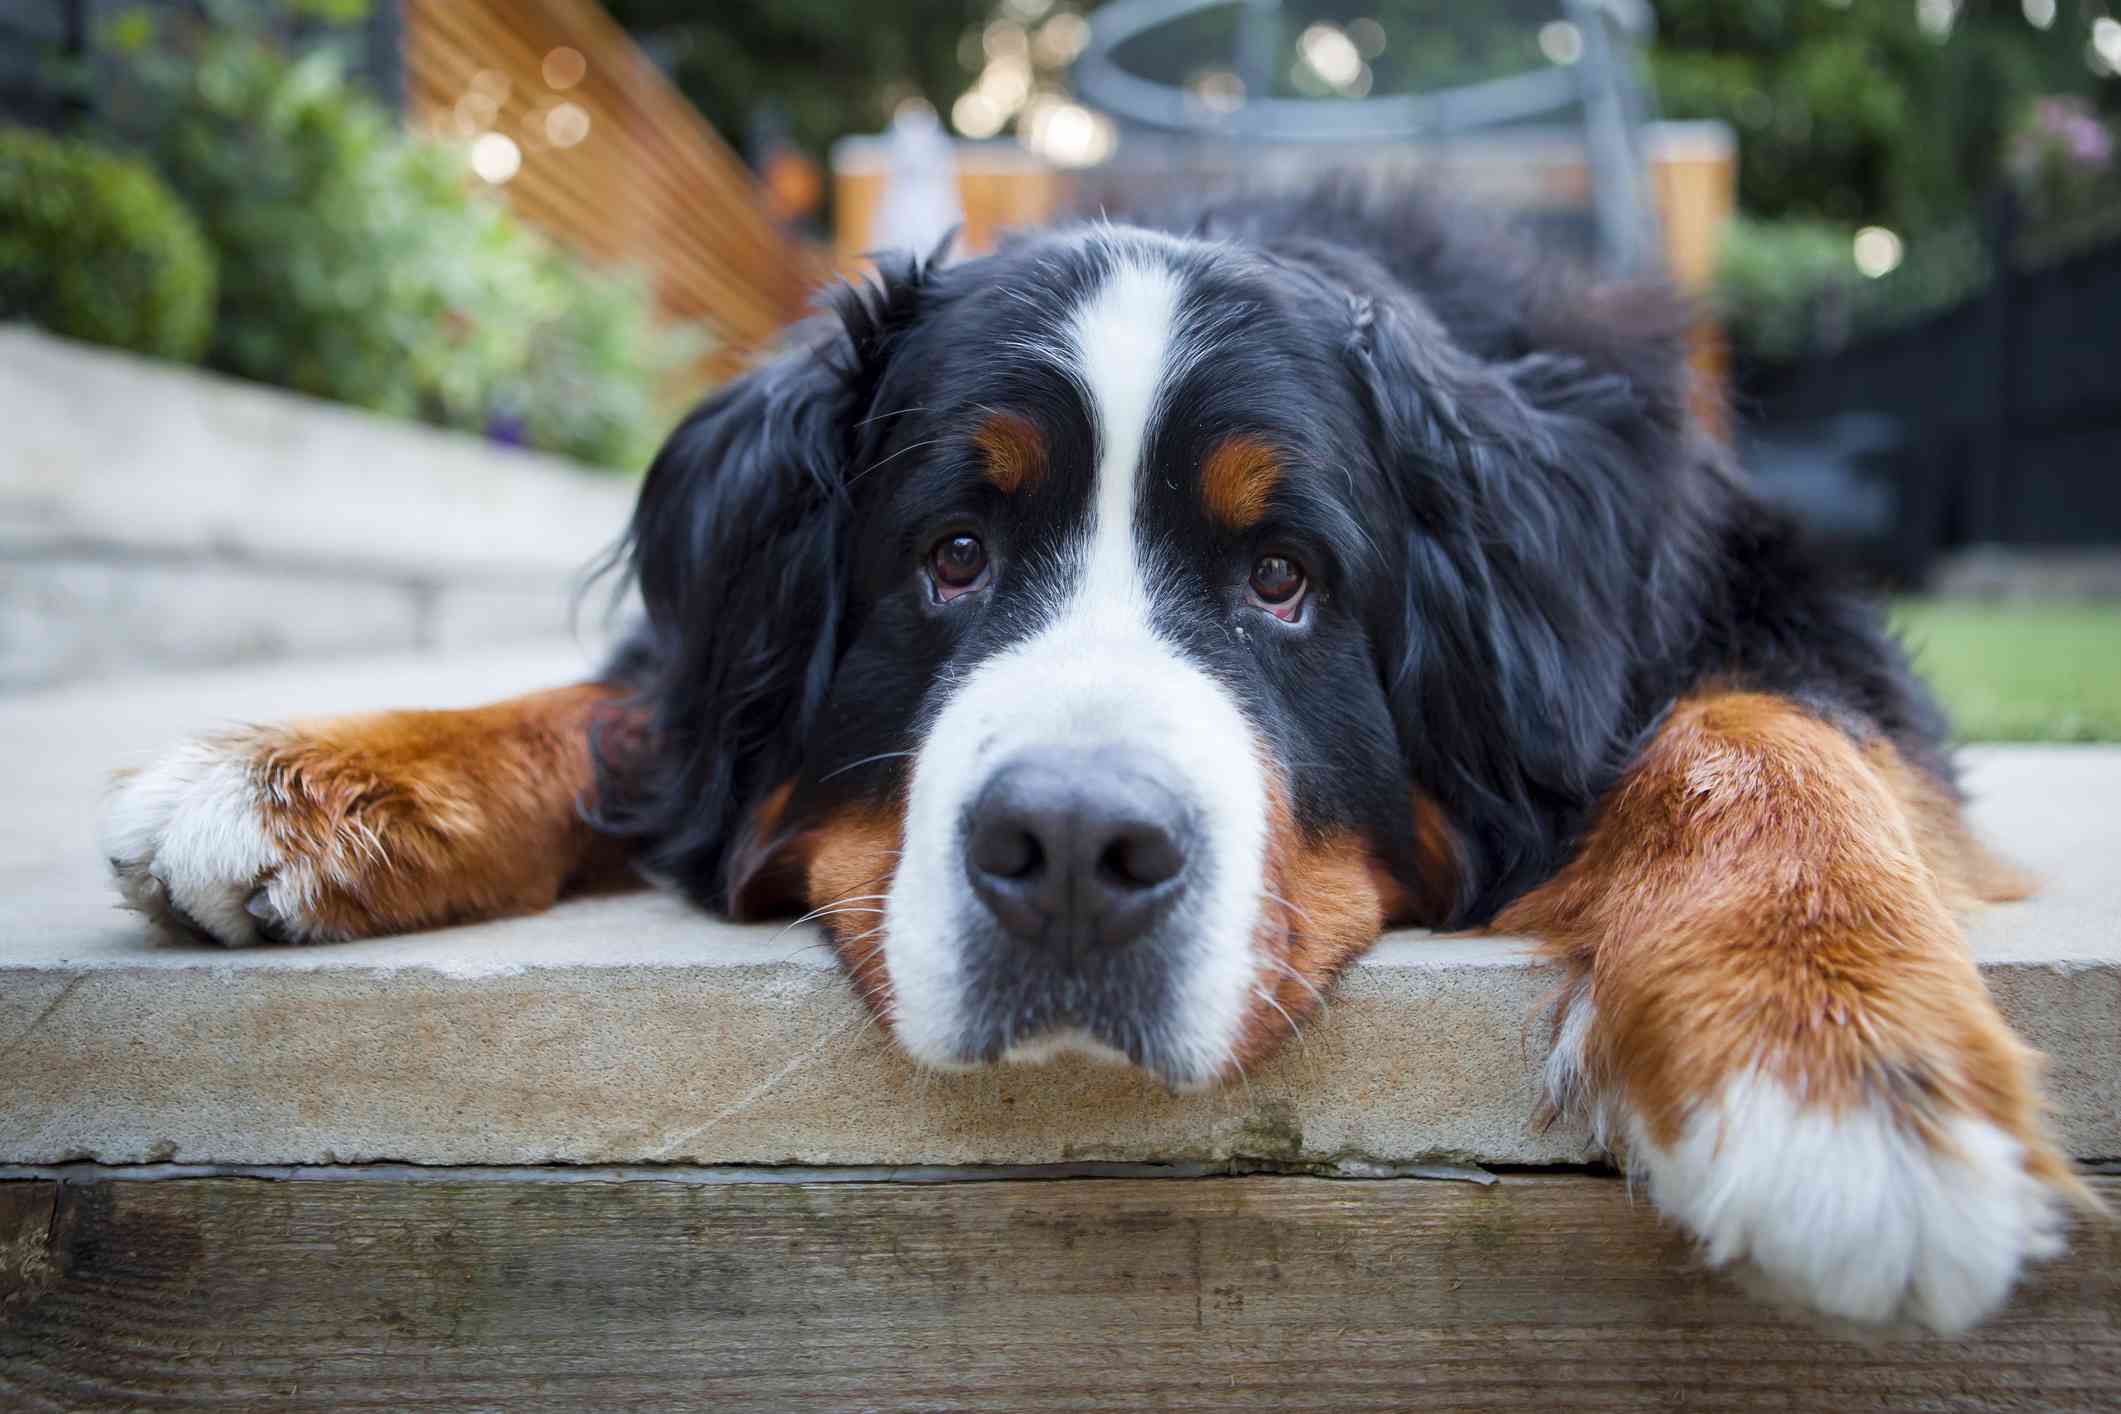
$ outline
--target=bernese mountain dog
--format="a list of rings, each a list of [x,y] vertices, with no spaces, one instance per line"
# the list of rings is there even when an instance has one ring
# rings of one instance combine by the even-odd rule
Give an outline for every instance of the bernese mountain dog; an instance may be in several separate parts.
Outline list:
[[[2000,1306],[2025,1262],[2060,1250],[2066,1203],[2091,1201],[2046,1130],[2035,1055],[2006,1028],[1970,958],[1953,912],[2027,887],[1968,833],[1939,711],[1880,622],[1754,494],[1691,410],[1683,306],[1661,288],[1574,276],[1427,196],[1327,189],[1302,200],[1231,200],[1168,222],[1063,225],[961,263],[895,257],[681,422],[650,469],[622,552],[646,617],[599,679],[471,711],[390,713],[243,731],[188,743],[113,788],[102,837],[124,897],[166,930],[229,944],[344,940],[540,909],[585,880],[633,870],[739,920],[803,910],[824,921],[853,987],[912,1058],[945,1069],[1087,1052],[1184,1088],[1223,1083],[1266,1058],[1386,927],[1489,931],[1538,939],[1561,979],[1544,1079],[1548,1107],[1578,1113],[1714,1263],[1743,1262],[1781,1294],[1835,1318],[1959,1331]]]

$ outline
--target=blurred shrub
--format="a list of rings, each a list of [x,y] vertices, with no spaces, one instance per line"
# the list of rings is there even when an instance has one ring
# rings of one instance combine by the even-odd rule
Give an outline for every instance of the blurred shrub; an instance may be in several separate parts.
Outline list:
[[[696,332],[660,326],[649,282],[640,272],[604,270],[578,260],[552,259],[541,267],[550,298],[549,314],[536,324],[514,404],[530,445],[561,450],[593,463],[634,470],[646,468],[667,428],[670,399],[699,391],[685,386],[685,370],[695,367],[707,351],[707,340]]]
[[[2064,4],[2045,28],[2032,25],[2018,3],[1848,3],[1844,0],[1658,0],[1650,68],[1665,117],[1724,119],[1738,133],[1739,192],[1755,214],[1878,224],[1907,235],[1976,217],[1996,182],[2005,138],[2031,98],[2072,92],[2108,114],[2121,106],[2121,85],[2100,78],[2085,61],[2086,15]]]
[[[164,183],[142,164],[81,142],[56,140],[24,129],[0,129],[0,318],[25,318],[62,335],[172,359],[195,360],[207,343],[214,309],[216,265],[197,223]]]
[[[229,372],[383,412],[481,432],[606,465],[637,470],[659,427],[662,398],[698,349],[656,326],[652,301],[642,282],[590,270],[525,226],[491,193],[474,189],[460,149],[403,133],[390,113],[359,89],[329,46],[291,56],[243,19],[249,8],[221,0],[204,20],[142,26],[138,11],[123,18],[122,76],[104,105],[114,127],[145,152],[195,210],[220,257],[224,280],[209,361]]]
[[[2045,96],[2031,103],[2005,145],[2005,170],[2023,199],[2037,211],[2065,212],[2083,202],[2113,170],[2114,135],[2088,102],[2076,96]]]
[[[1830,223],[1797,219],[1774,220],[1740,217],[1731,222],[1721,249],[1712,303],[1726,335],[1741,350],[1760,357],[1791,357],[1813,350],[1820,342],[1821,323],[1832,318],[1837,307],[1845,311],[1859,277],[1851,261],[1851,232]]]
[[[2121,238],[2121,165],[2116,162],[2115,129],[2081,98],[2050,94],[2031,102],[2005,145],[2004,169],[2020,206],[2014,255],[2021,264],[2038,266]]]
[[[1711,304],[1734,348],[1749,357],[1778,360],[1828,352],[1857,337],[1891,328],[1972,297],[1988,279],[1991,259],[1975,222],[1959,222],[1908,240],[1897,268],[1875,279],[1860,274],[1853,260],[1854,227],[1798,218],[1771,220],[1741,216],[1732,222],[1721,249]]]

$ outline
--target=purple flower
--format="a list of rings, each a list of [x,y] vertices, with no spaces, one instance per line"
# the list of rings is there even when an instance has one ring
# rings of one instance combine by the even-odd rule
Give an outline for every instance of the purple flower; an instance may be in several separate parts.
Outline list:
[[[486,437],[492,442],[508,446],[521,447],[527,445],[528,431],[525,421],[519,416],[507,413],[496,413],[490,417],[486,429]]]
[[[2089,102],[2077,96],[2048,96],[2033,102],[2026,121],[2012,137],[2005,153],[2006,166],[2016,178],[2025,183],[2068,181],[2106,171],[2114,156],[2114,136]]]
[[[2082,165],[2103,168],[2110,159],[2112,151],[2112,138],[2108,130],[2094,120],[2087,117],[2073,122],[2067,130],[2066,145],[2071,156]]]

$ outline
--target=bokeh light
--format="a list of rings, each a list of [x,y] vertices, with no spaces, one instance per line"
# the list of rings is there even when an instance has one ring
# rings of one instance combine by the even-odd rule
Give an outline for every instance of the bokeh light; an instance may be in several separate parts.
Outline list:
[[[1246,89],[1241,77],[1230,69],[1215,69],[1198,74],[1185,85],[1190,98],[1204,110],[1218,115],[1233,112],[1244,104]]]
[[[591,128],[591,117],[585,109],[573,102],[562,102],[551,109],[546,115],[544,123],[545,138],[558,148],[572,148],[588,138]]]
[[[1009,116],[980,89],[975,88],[960,96],[952,106],[951,125],[963,136],[973,139],[987,139],[997,135]]]
[[[1056,99],[1029,112],[1020,130],[1024,143],[1032,150],[1060,167],[1090,166],[1109,157],[1117,144],[1117,129],[1110,119],[1077,103]]]
[[[489,131],[481,134],[472,143],[470,155],[471,166],[476,174],[489,183],[497,185],[504,184],[513,178],[521,168],[522,151],[515,141],[502,133]]]
[[[1365,67],[1360,51],[1348,35],[1336,25],[1319,23],[1307,27],[1299,37],[1297,46],[1302,62],[1331,87],[1344,92],[1358,84]]]
[[[1852,256],[1858,271],[1867,278],[1880,278],[1890,273],[1900,265],[1904,254],[1903,242],[1897,234],[1883,227],[1869,226],[1857,230],[1852,243]]]
[[[579,84],[586,75],[588,65],[585,56],[574,48],[563,46],[552,49],[544,56],[541,66],[541,74],[547,87],[555,91],[563,91]]]
[[[2109,16],[2101,16],[2093,22],[2091,29],[2091,47],[2106,64],[2110,71],[2121,71],[2121,21]]]
[[[1957,20],[1960,6],[1958,0],[1917,0],[1916,7],[1918,25],[1926,35],[1941,42],[1949,37]]]
[[[1580,61],[1583,51],[1583,35],[1575,24],[1561,19],[1542,25],[1537,34],[1537,43],[1543,55],[1552,63],[1558,65],[1570,65]]]
[[[1090,32],[1088,21],[1078,14],[1064,12],[1051,17],[1039,28],[1033,41],[1033,56],[1040,65],[1051,68],[1059,68],[1073,62],[1088,44]]]

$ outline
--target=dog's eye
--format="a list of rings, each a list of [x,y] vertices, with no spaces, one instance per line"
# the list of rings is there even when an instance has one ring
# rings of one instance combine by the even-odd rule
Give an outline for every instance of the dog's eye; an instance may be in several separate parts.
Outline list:
[[[988,559],[984,545],[978,537],[966,533],[943,538],[930,550],[929,567],[940,597],[947,601],[975,587],[986,572]]]
[[[1293,621],[1299,613],[1307,584],[1307,578],[1302,566],[1283,555],[1265,555],[1254,564],[1249,581],[1249,589],[1254,600],[1258,605],[1286,621]]]

